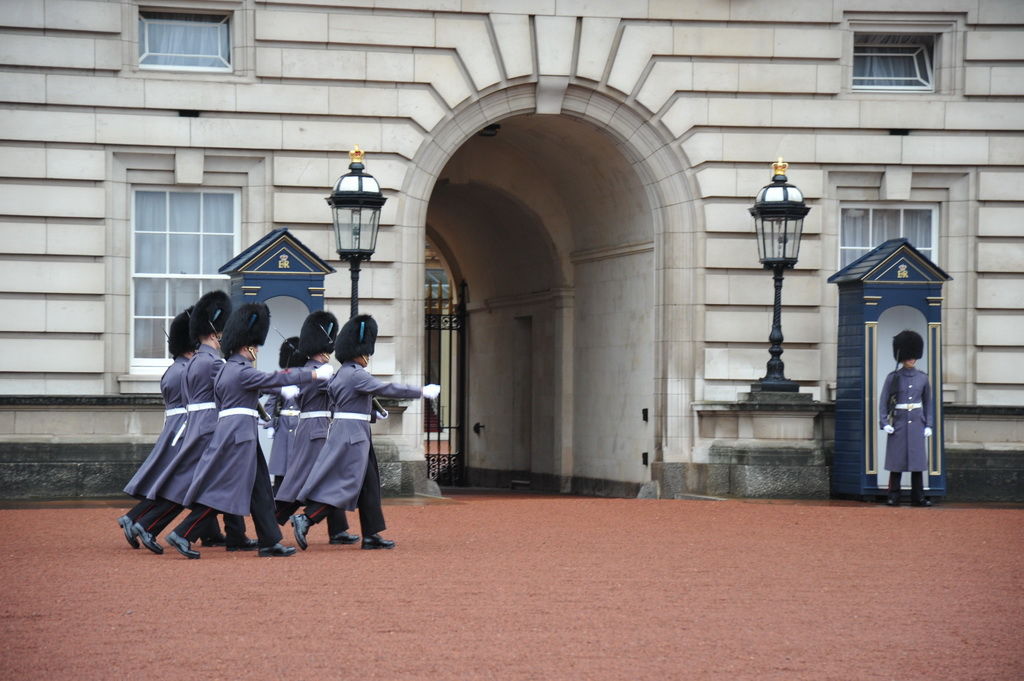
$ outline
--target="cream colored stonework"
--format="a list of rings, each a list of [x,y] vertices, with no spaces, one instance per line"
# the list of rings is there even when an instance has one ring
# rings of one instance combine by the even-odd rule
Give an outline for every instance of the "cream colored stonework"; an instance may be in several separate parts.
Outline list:
[[[699,400],[733,400],[764,372],[771,319],[771,275],[760,267],[748,208],[780,155],[810,205],[799,264],[786,275],[783,295],[786,374],[822,400],[835,380],[837,291],[825,281],[837,268],[842,205],[855,201],[882,206],[913,202],[938,207],[936,262],[954,277],[945,288],[947,382],[958,403],[1024,405],[1020,317],[1024,304],[1024,208],[1024,4],[1010,0],[777,0],[769,4],[739,0],[283,0],[277,3],[174,1],[173,9],[234,12],[232,73],[139,69],[135,1],[7,0],[0,2],[0,106],[0,292],[6,299],[0,391],[11,394],[115,394],[156,390],[159,369],[131,368],[132,191],[141,188],[224,187],[239,192],[242,246],[284,226],[340,270],[325,283],[327,308],[347,314],[348,268],[335,259],[325,197],[358,143],[387,197],[376,255],[362,268],[362,305],[387,328],[374,362],[374,373],[412,383],[423,380],[423,249],[426,238],[438,240],[453,276],[470,283],[472,420],[489,424],[470,449],[476,466],[637,484],[651,479],[639,452],[669,464],[699,461],[702,450],[693,410]],[[936,92],[852,91],[852,25],[919,26],[924,14],[942,26]],[[421,460],[422,407],[414,402],[385,431],[405,462]],[[768,433],[760,421],[743,437],[805,437],[796,420]],[[138,436],[144,426],[118,418],[82,433],[114,437],[120,427]],[[37,436],[44,423],[18,413],[14,436]],[[71,360],[13,361],[50,352]],[[477,134],[492,123],[502,126],[494,138]]]

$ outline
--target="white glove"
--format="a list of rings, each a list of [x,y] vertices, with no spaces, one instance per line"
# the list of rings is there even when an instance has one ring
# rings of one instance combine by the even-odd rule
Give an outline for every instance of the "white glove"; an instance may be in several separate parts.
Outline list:
[[[297,386],[291,385],[287,385],[289,386],[284,386],[280,389],[280,393],[283,398],[287,399],[291,399],[295,397],[299,394],[300,390]]]
[[[270,427],[271,421],[267,420],[261,418],[261,419],[258,420],[258,425],[263,428],[266,429]]]
[[[275,434],[275,429],[272,427],[267,427],[266,430],[267,437],[270,439],[273,439]]]
[[[334,367],[328,363],[319,367],[313,371],[314,377],[319,380],[326,380],[331,378],[335,372]]]
[[[893,434],[894,430],[893,426],[889,425],[884,425],[883,430],[888,434]]]
[[[374,412],[377,420],[386,420],[390,414],[386,410],[382,411],[376,410]]]
[[[924,436],[927,438],[932,436],[933,432],[931,428],[929,427],[925,427],[924,430]]]
[[[441,389],[439,385],[435,384],[429,384],[423,387],[422,392],[423,397],[430,399],[436,399],[439,395]]]

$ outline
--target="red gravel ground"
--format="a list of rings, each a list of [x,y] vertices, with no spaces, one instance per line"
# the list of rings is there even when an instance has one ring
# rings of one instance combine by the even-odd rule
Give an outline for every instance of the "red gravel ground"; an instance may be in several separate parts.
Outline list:
[[[397,549],[372,552],[327,544],[323,526],[312,529],[310,550],[287,559],[259,559],[253,555],[206,548],[199,561],[188,561],[170,550],[160,557],[127,546],[114,520],[128,504],[0,510],[0,568],[2,575],[0,678],[44,680],[279,679],[577,679],[842,680],[901,679],[1013,681],[1024,678],[1024,509],[987,507],[890,508],[850,502],[626,500],[532,495],[460,494],[445,502],[389,504],[385,511]]]

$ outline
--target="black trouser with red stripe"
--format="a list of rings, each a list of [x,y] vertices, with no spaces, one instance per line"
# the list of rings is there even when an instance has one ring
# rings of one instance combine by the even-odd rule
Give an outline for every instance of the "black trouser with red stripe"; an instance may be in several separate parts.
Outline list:
[[[147,512],[160,502],[147,499],[143,499],[124,514],[133,522],[137,522]]]
[[[260,548],[270,547],[280,542],[282,535],[275,518],[274,500],[266,461],[261,452],[256,450],[257,468],[250,499],[250,511]],[[219,511],[200,504],[196,504],[191,507],[192,511],[175,529],[175,533],[192,543],[204,536],[203,527],[208,518],[213,518]],[[225,514],[226,520],[230,514]]]
[[[156,501],[146,500],[151,505],[141,517],[136,520],[143,528],[155,537],[161,533],[180,513],[185,508],[181,505],[162,498]],[[241,543],[245,538],[246,528],[244,518],[231,514],[224,514],[224,521],[225,534],[229,543]],[[210,517],[199,534],[200,538],[215,537],[221,533],[215,517]]]
[[[378,466],[372,446],[369,451],[369,458],[361,489],[357,501],[361,530],[363,537],[376,534],[386,529],[381,504],[381,492]],[[325,517],[330,518],[332,512],[340,510],[333,506],[319,502],[312,502],[307,504],[305,513],[311,524],[322,521]]]

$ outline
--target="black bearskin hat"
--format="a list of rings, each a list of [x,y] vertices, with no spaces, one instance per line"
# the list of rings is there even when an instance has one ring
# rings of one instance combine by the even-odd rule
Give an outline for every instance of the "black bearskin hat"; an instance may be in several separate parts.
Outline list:
[[[279,353],[279,368],[284,369],[296,366],[293,362],[293,356],[297,350],[299,337],[293,336],[282,342]]]
[[[302,368],[308,360],[309,357],[301,353],[297,351],[292,352],[288,360],[288,363],[285,368]]]
[[[221,341],[221,349],[225,357],[229,357],[240,349],[251,346],[260,346],[264,344],[270,328],[270,315],[268,307],[262,303],[248,303],[233,311],[225,326]]]
[[[909,359],[918,359],[922,358],[924,345],[922,337],[916,332],[909,330],[902,331],[893,338],[893,351],[894,357],[897,362],[902,362]]]
[[[168,336],[168,350],[171,356],[175,358],[187,352],[195,350],[195,344],[190,335],[189,329],[191,314],[194,307],[190,307],[179,314],[171,321]]]
[[[204,294],[194,306],[189,325],[189,330],[192,340],[198,344],[200,338],[215,333],[221,333],[224,329],[233,307],[230,299],[224,291],[215,290]]]
[[[332,312],[325,311],[315,311],[308,315],[301,328],[298,344],[298,352],[308,357],[322,353],[330,353],[334,350],[335,341],[339,332],[339,325],[336,317]]]
[[[344,324],[337,336],[335,347],[335,356],[339,361],[344,362],[363,355],[372,355],[374,352],[378,329],[376,321],[370,315],[357,315]]]

